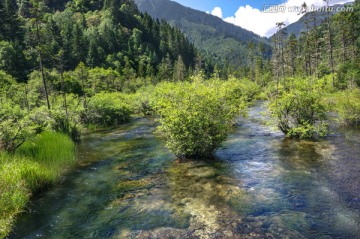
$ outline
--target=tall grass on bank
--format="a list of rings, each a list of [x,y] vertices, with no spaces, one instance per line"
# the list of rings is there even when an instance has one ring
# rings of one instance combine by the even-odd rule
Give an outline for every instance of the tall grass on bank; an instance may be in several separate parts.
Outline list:
[[[24,210],[29,200],[33,194],[57,182],[66,169],[75,164],[75,147],[73,142],[65,134],[46,132],[27,142],[18,149],[14,155],[8,154],[4,152],[0,152],[0,238],[3,238],[10,232],[16,216]]]
[[[75,164],[75,145],[67,135],[60,133],[49,132],[45,132],[40,135],[31,141],[25,142],[16,152],[17,155],[24,156],[40,164],[46,168],[49,173],[48,182],[55,183],[59,178],[63,172],[63,170]]]

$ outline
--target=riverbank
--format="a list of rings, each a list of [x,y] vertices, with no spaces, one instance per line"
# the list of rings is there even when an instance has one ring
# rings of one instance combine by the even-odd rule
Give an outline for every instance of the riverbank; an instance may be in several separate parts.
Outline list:
[[[45,132],[39,135],[32,140],[25,143],[13,154],[9,154],[4,152],[0,152],[0,239],[7,236],[16,220],[17,215],[24,211],[31,197],[57,182],[66,170],[75,165],[75,145],[68,136],[58,133]]]

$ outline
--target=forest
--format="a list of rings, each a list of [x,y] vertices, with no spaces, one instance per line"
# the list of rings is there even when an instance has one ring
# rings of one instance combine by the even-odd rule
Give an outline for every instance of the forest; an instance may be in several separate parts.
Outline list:
[[[246,119],[250,108],[259,101],[264,102],[266,110],[266,123],[280,130],[285,138],[310,142],[320,141],[332,135],[334,127],[343,127],[358,131],[360,117],[360,0],[353,3],[353,11],[328,14],[320,25],[310,14],[306,22],[306,30],[299,37],[285,32],[283,21],[277,24],[277,32],[272,39],[271,58],[268,47],[260,42],[248,42],[246,61],[244,65],[219,64],[216,59],[198,50],[181,31],[164,20],[154,19],[146,13],[141,13],[133,0],[72,0],[68,1],[34,0],[1,0],[0,10],[0,239],[9,236],[16,224],[17,218],[29,209],[32,199],[59,185],[78,164],[78,149],[87,135],[105,130],[114,130],[145,118],[157,123],[154,133],[178,161],[209,159],[216,162],[217,152],[238,124],[239,117]]]
[[[173,1],[165,0],[137,0],[135,1],[140,11],[145,12],[154,18],[165,19],[170,23],[183,31],[183,32],[202,54],[205,54],[210,61],[217,67],[225,68],[230,67],[237,69],[248,65],[249,60],[254,51],[261,54],[264,59],[269,59],[271,55],[271,47],[270,40],[264,37],[261,37],[250,31],[226,22],[219,18],[210,14],[183,6]],[[259,51],[252,49],[249,43],[253,45],[261,45]]]

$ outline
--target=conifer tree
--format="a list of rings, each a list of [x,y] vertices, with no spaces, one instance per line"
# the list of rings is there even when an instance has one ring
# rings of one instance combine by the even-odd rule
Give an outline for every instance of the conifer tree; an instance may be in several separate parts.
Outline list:
[[[48,94],[47,83],[45,77],[44,67],[43,62],[43,55],[44,49],[46,45],[44,33],[44,26],[46,23],[45,18],[45,14],[47,10],[46,3],[42,0],[30,0],[31,5],[30,12],[32,18],[28,19],[30,37],[33,41],[30,47],[34,48],[37,52],[38,56],[39,67],[41,72],[41,74],[44,90],[46,100],[48,109],[50,110],[50,103]]]
[[[327,10],[326,25],[325,40],[327,45],[327,49],[329,58],[329,65],[331,70],[332,76],[332,85],[335,86],[335,79],[334,72],[335,74],[334,57],[334,51],[333,53],[334,47],[333,43],[332,28],[332,24],[331,13],[329,10],[329,8],[330,0],[323,0],[326,4]]]
[[[173,77],[174,81],[183,81],[186,77],[186,68],[181,56],[182,55],[179,55],[177,60],[175,61],[174,66],[174,73],[173,71],[174,76]]]

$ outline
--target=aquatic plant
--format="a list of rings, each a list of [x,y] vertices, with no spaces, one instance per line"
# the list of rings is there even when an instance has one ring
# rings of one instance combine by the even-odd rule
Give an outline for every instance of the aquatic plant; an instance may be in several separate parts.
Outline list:
[[[229,82],[225,83],[219,80],[205,81],[199,76],[193,78],[193,82],[171,83],[164,83],[159,85],[156,89],[156,95],[155,108],[160,117],[160,124],[158,131],[164,139],[168,148],[179,158],[199,158],[210,157],[225,139],[233,124],[235,118],[245,106],[245,101],[241,94],[241,86],[236,87],[236,81],[232,81],[229,88]]]
[[[112,126],[121,124],[126,122],[130,120],[131,111],[130,106],[126,103],[126,99],[124,95],[120,93],[99,93],[91,98],[86,111],[83,117],[88,124],[94,124],[98,126]]]
[[[312,79],[293,78],[289,78],[280,85],[277,93],[273,95],[270,99],[269,109],[272,115],[276,120],[278,126],[287,136],[297,138],[312,138],[318,136],[325,136],[328,132],[328,127],[325,122],[326,118],[327,107],[324,101],[323,93],[324,91],[324,82],[320,81],[313,82]]]
[[[356,88],[352,88],[354,89],[349,89],[344,91],[337,94],[335,99],[335,111],[339,113],[340,120],[343,124],[350,125],[359,125],[360,121],[360,89]]]

